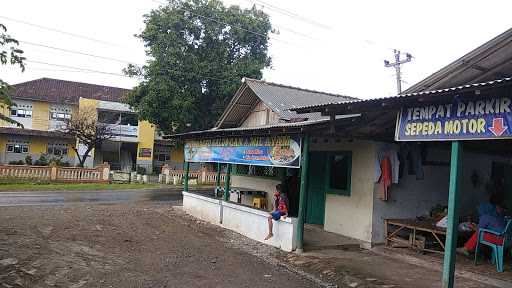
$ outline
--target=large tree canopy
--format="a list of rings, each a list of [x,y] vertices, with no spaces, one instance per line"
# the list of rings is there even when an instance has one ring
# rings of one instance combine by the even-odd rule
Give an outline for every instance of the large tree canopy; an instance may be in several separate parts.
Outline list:
[[[143,67],[130,66],[124,71],[128,74],[142,76],[143,81],[128,98],[128,102],[139,114],[141,118],[156,124],[165,132],[176,132],[211,128],[239,86],[242,77],[261,78],[263,68],[270,66],[271,60],[268,54],[268,35],[272,29],[268,15],[254,7],[250,9],[242,9],[237,6],[226,7],[218,0],[188,0],[172,1],[168,4],[144,16],[146,27],[139,36],[143,41],[151,60]]]
[[[8,34],[6,26],[0,23],[0,65],[19,65],[23,72],[25,68],[24,63],[25,57],[22,57],[23,51],[18,48],[19,42]],[[15,106],[15,103],[10,99],[9,94],[9,85],[4,81],[0,78],[0,121],[4,121],[6,122],[15,124],[21,127],[23,126],[21,124],[13,120],[9,117],[10,111],[11,106]]]

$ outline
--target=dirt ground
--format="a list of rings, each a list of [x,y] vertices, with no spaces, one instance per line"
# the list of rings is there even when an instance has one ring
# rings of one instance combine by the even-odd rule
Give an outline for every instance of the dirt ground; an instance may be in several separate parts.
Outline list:
[[[100,205],[24,206],[0,208],[0,287],[208,287],[314,287],[318,285],[281,266],[270,263],[237,248],[236,241],[226,237],[221,229],[197,221],[166,204],[141,202],[129,204]]]
[[[369,251],[358,249],[351,251],[336,250],[301,254],[287,253],[184,214],[180,207],[173,206],[168,202],[144,201],[114,204],[76,204],[32,206],[0,207],[0,287],[243,287],[367,287],[371,288],[414,287],[440,287],[440,272],[377,255]],[[491,287],[465,279],[458,279],[456,287]]]

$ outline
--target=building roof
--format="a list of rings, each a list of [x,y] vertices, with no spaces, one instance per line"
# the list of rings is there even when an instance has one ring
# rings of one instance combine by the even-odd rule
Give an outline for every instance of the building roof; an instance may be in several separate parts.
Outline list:
[[[121,88],[99,85],[56,79],[46,78],[42,78],[25,82],[13,85],[12,84],[11,95],[12,99],[33,100],[40,101],[63,104],[78,104],[80,98],[96,99],[99,100],[117,102],[122,102],[123,97],[127,95],[130,90]]]
[[[425,97],[436,96],[443,96],[447,93],[454,92],[462,92],[466,90],[493,88],[512,83],[512,77],[504,78],[485,82],[469,84],[453,87],[429,91],[424,91],[398,95],[389,97],[356,100],[345,102],[335,102],[301,107],[292,109],[299,113],[324,112],[325,115],[329,111],[339,110],[344,108],[348,108],[352,109],[356,107],[369,105],[373,103],[378,103],[382,106],[397,102],[403,103],[404,101],[415,100],[422,97],[422,101],[426,101]],[[359,113],[361,111],[352,111],[355,113]]]
[[[279,123],[258,126],[250,127],[219,128],[215,128],[208,130],[188,132],[167,136],[173,138],[191,139],[196,138],[211,138],[223,136],[265,136],[277,133],[282,134],[297,134],[307,129],[322,127],[329,123],[329,117],[322,119],[309,120],[297,122]],[[361,116],[358,114],[353,114],[349,115],[340,115],[336,117],[336,120],[343,119],[351,119],[359,117]]]
[[[30,136],[45,137],[52,138],[71,139],[75,139],[70,135],[63,132],[57,131],[47,131],[39,130],[27,129],[23,129],[12,127],[0,127],[0,134],[6,134],[19,135]]]
[[[307,120],[318,120],[326,118],[317,113],[313,113],[305,115],[299,115],[290,109],[298,107],[316,104],[335,102],[343,102],[358,99],[352,97],[322,92],[311,90],[258,80],[248,78],[244,78],[243,83],[224,111],[216,125],[217,128],[231,128],[239,126],[243,120],[247,117],[258,102],[261,101],[274,112],[279,115],[279,118],[285,121],[294,121],[294,119]]]
[[[435,90],[469,84],[489,81],[495,79],[503,78],[512,76],[512,28],[511,28],[463,56],[404,91],[404,94],[408,94],[418,92],[430,90]]]

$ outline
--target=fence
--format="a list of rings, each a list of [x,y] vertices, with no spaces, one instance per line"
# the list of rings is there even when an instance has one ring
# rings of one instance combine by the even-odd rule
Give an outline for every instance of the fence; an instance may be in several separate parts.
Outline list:
[[[203,169],[196,171],[189,171],[189,179],[197,181],[197,184],[213,184],[217,182],[217,172],[209,172]],[[165,164],[162,168],[162,172],[161,176],[159,180],[160,182],[164,182],[168,184],[173,182],[182,183],[184,176],[184,170],[173,170]],[[224,173],[220,175],[220,182],[224,184],[226,176]]]
[[[0,179],[5,178],[14,179],[37,180],[61,182],[90,183],[95,183],[108,182],[110,170],[108,163],[105,163],[94,168],[63,167],[53,166],[40,166],[18,165],[0,165]]]

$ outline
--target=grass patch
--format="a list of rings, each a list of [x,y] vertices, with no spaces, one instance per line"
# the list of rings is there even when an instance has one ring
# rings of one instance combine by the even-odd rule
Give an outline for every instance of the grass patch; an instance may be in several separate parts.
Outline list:
[[[32,183],[27,182],[23,183],[0,183],[0,192],[3,191],[70,191],[93,190],[113,190],[136,189],[140,189],[157,188],[161,186],[158,184],[147,184],[131,183],[127,184],[115,183],[108,184],[108,183],[43,183]]]

